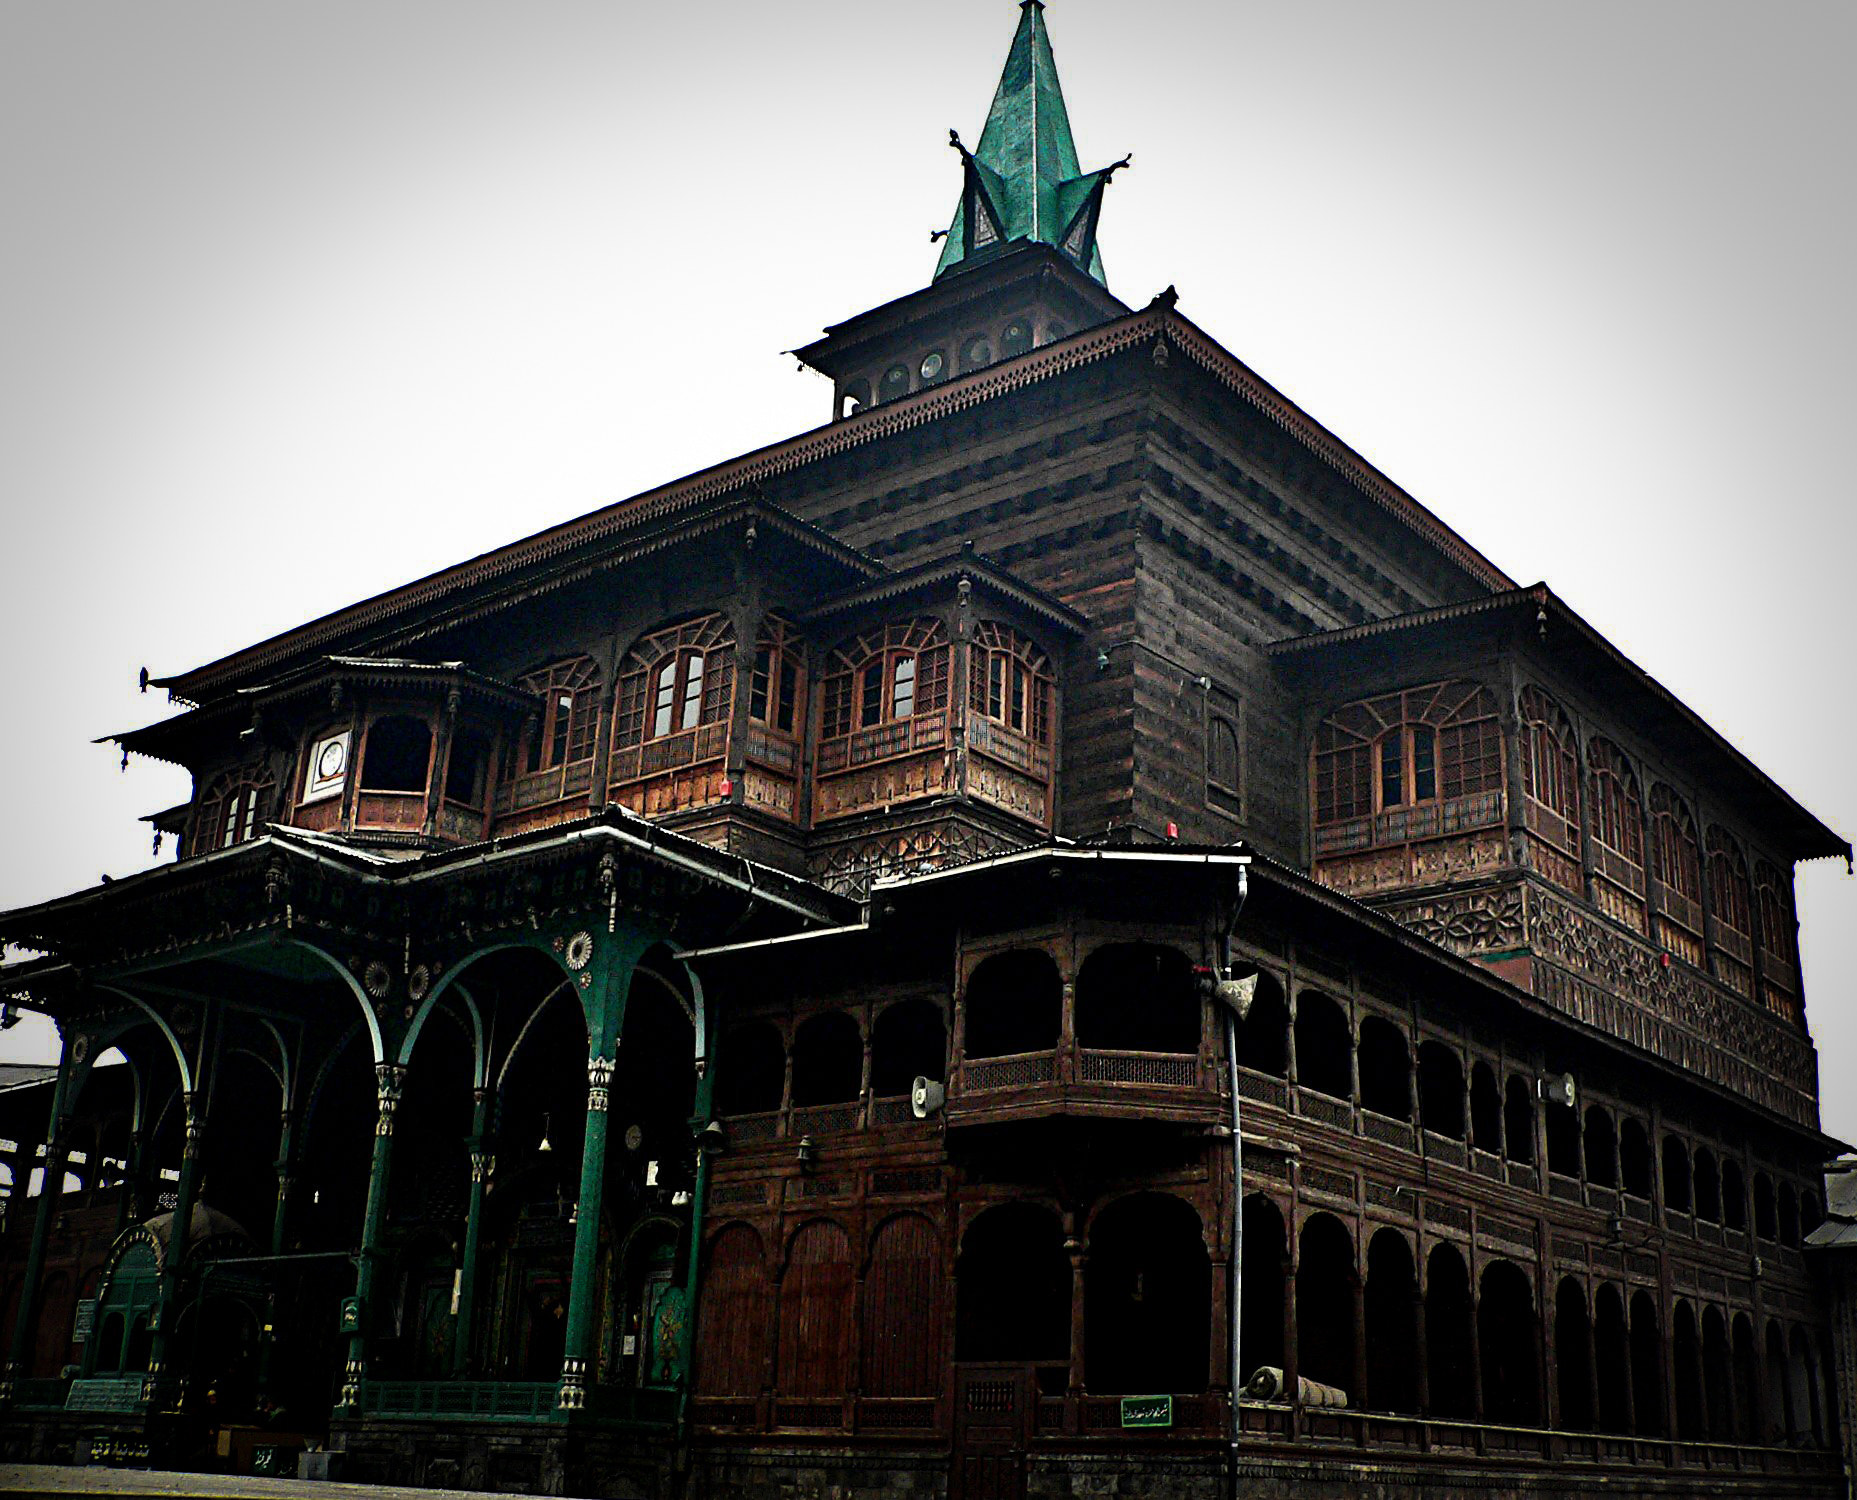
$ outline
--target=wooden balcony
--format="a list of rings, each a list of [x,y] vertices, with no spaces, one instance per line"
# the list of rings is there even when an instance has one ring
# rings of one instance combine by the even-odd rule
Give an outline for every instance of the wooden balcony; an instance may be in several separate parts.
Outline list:
[[[1092,1048],[1066,1044],[1047,1050],[957,1061],[948,1085],[947,1116],[950,1127],[1065,1116],[1210,1124],[1225,1119],[1228,1108],[1221,1096],[1216,1065],[1206,1052],[1173,1053]]]

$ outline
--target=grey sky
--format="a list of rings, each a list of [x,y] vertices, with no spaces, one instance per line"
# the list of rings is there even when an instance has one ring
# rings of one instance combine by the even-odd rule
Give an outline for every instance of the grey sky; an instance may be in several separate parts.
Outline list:
[[[163,711],[133,690],[138,667],[173,672],[521,534],[822,420],[828,392],[778,355],[829,322],[925,283],[959,183],[946,129],[976,135],[1017,14],[1010,0],[876,7],[863,0],[673,6],[462,0],[0,4],[0,652],[10,732],[0,739],[0,907],[46,898],[149,862],[143,814],[186,798],[186,777],[86,743]],[[1857,10],[1848,4],[1510,4],[1320,0],[1265,6],[1053,0],[1047,14],[1085,166],[1136,153],[1110,194],[1101,236],[1111,286],[1132,304],[1175,282],[1183,310],[1524,581],[1543,579],[1841,833],[1857,832],[1847,588],[1853,539],[1844,442],[1856,396],[1851,58]],[[1832,1132],[1857,1137],[1857,883],[1822,861],[1800,878],[1807,988]]]

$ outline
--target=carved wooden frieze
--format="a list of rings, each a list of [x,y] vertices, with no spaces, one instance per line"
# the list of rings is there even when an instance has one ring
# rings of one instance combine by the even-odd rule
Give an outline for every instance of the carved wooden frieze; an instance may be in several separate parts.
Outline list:
[[[816,854],[810,862],[812,877],[833,891],[860,899],[868,894],[872,882],[880,876],[917,873],[963,862],[1017,846],[1014,841],[956,821],[898,832],[890,832],[843,844]]]
[[[1500,829],[1486,829],[1458,837],[1371,850],[1356,854],[1321,859],[1316,866],[1316,878],[1326,885],[1353,895],[1395,890],[1410,885],[1462,880],[1505,866],[1509,859],[1506,837]]]
[[[974,754],[968,760],[967,789],[970,794],[1042,826],[1047,823],[1049,814],[1048,787],[1043,783],[1000,764],[985,756]]]
[[[816,822],[941,793],[947,785],[947,753],[939,748],[930,752],[897,759],[819,779],[814,796],[814,817]]]
[[[1466,956],[1515,950],[1526,942],[1523,900],[1519,886],[1508,885],[1454,893],[1407,903],[1380,906],[1391,917],[1443,947]]]
[[[1686,965],[1665,962],[1659,951],[1545,891],[1530,887],[1527,894],[1527,937],[1537,957],[1535,990],[1548,1004],[1801,1121],[1815,1120],[1816,1059],[1808,1040],[1793,1028],[1771,1018]]]

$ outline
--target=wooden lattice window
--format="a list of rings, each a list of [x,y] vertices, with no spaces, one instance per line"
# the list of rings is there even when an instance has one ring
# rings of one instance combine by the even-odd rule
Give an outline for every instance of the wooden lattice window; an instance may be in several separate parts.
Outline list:
[[[941,621],[924,617],[906,624],[892,624],[866,633],[833,651],[822,687],[821,738],[835,739],[889,722],[944,711],[948,705],[950,657]]]
[[[1650,801],[1652,820],[1654,867],[1658,879],[1669,893],[1679,896],[1699,909],[1701,900],[1701,868],[1699,847],[1693,817],[1679,796],[1667,785],[1660,783],[1653,785]]]
[[[1588,758],[1593,780],[1593,831],[1598,842],[1631,865],[1642,868],[1643,863],[1642,805],[1637,777],[1628,760],[1614,743],[1604,738],[1596,738],[1589,745]]]
[[[191,852],[199,854],[230,847],[257,836],[272,806],[275,790],[274,780],[263,767],[254,767],[222,774],[210,783],[206,792],[197,801]]]
[[[706,725],[726,724],[732,703],[734,634],[731,622],[717,613],[658,630],[640,640],[629,653],[619,686],[619,707],[615,730],[615,749],[628,749],[649,741],[685,734]]]
[[[1731,835],[1719,825],[1710,825],[1706,837],[1711,911],[1719,928],[1725,928],[1741,940],[1739,957],[1746,957],[1746,942],[1753,934],[1751,893],[1746,862]]]
[[[793,736],[803,719],[803,695],[804,681],[803,648],[792,624],[771,615],[763,624],[757,644],[750,686],[750,720],[782,735]]]
[[[1756,862],[1754,878],[1760,926],[1760,939],[1764,956],[1776,972],[1771,977],[1790,982],[1790,971],[1797,963],[1796,927],[1788,885],[1778,868],[1764,859]]]
[[[1521,741],[1521,773],[1524,793],[1553,816],[1544,830],[1565,853],[1577,858],[1579,846],[1580,784],[1577,739],[1569,716],[1539,688],[1529,685],[1520,693]]]
[[[1206,773],[1209,801],[1235,813],[1243,803],[1243,769],[1241,731],[1241,710],[1237,701],[1222,693],[1208,695],[1206,730]]]
[[[1661,910],[1657,919],[1657,936],[1671,952],[1700,967],[1703,961],[1702,926],[1701,855],[1692,814],[1677,793],[1665,783],[1654,784],[1650,795],[1652,868],[1662,888]]]
[[[1482,796],[1499,799],[1502,785],[1502,748],[1494,695],[1484,685],[1452,680],[1348,705],[1323,720],[1314,739],[1313,778],[1316,825],[1325,826],[1387,812]]]
[[[975,629],[969,680],[969,711],[973,717],[986,719],[1041,745],[1049,745],[1051,736],[1051,704],[1055,681],[1049,657],[1032,642],[999,622],[981,621]]]
[[[543,699],[543,712],[528,741],[524,770],[532,774],[584,761],[592,756],[598,721],[599,669],[592,659],[584,656],[558,662],[523,675],[519,685]]]

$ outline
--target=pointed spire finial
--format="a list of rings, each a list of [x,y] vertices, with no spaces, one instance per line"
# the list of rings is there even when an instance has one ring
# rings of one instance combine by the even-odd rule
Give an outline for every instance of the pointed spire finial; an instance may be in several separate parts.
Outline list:
[[[951,130],[949,143],[963,156],[963,196],[946,236],[936,278],[1025,241],[1055,246],[1098,282],[1105,280],[1095,237],[1103,187],[1128,158],[1105,170],[1084,173],[1080,168],[1043,13],[1044,0],[1020,0],[1021,15],[979,143],[970,151]]]

